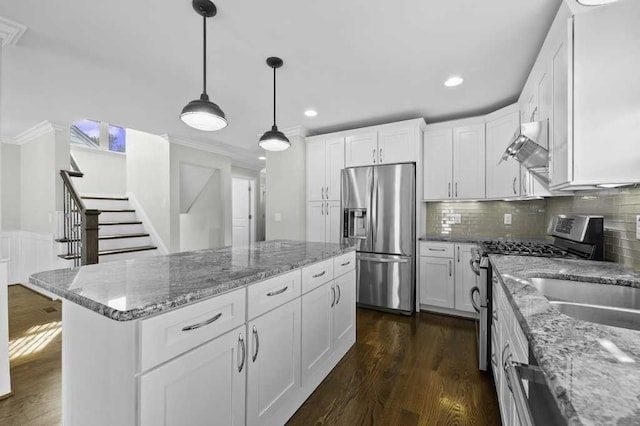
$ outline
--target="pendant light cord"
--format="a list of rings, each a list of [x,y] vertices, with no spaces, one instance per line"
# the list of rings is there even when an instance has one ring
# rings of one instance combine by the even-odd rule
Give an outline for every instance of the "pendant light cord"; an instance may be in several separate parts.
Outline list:
[[[273,100],[273,127],[277,129],[276,122],[276,67],[273,67],[273,89],[274,93]]]
[[[207,18],[205,13],[202,14],[203,18],[203,94],[207,95],[206,88],[206,81],[207,59],[206,50],[207,48],[207,42],[206,27],[207,29],[206,22]]]

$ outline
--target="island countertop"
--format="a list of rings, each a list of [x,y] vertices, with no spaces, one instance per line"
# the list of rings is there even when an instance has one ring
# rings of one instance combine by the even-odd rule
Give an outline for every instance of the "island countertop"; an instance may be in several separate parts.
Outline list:
[[[36,273],[28,279],[31,283],[61,297],[114,320],[125,321],[138,319],[153,315],[239,288],[270,277],[355,250],[353,247],[340,244],[285,240],[261,241],[245,247],[225,247],[105,263]]]
[[[549,385],[561,411],[570,425],[640,425],[640,331],[608,326],[575,319],[560,313],[528,280],[533,277],[564,279],[625,286],[640,288],[640,275],[613,263],[579,260],[497,255],[490,255],[491,262],[500,279],[507,298],[539,364],[546,374]],[[606,348],[613,345],[628,358],[622,359]]]

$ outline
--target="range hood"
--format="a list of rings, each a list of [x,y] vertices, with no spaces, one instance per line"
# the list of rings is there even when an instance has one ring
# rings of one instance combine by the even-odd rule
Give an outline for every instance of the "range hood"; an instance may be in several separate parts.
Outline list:
[[[549,151],[543,146],[548,146],[548,141],[549,125],[548,120],[539,121],[522,124],[519,129],[514,135],[513,140],[507,148],[504,153],[498,164],[512,157],[519,162],[531,172],[547,183],[549,183]]]

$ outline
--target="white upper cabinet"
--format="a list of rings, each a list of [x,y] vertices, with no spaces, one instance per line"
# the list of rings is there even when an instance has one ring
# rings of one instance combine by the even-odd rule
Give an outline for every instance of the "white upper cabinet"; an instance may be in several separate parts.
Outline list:
[[[404,128],[380,130],[378,134],[378,164],[389,164],[405,162],[417,162],[419,145],[417,142],[419,130],[414,127],[406,127]]]
[[[307,201],[326,200],[340,200],[340,191],[341,171],[344,167],[345,162],[344,143],[344,138],[340,137],[331,139],[319,138],[307,138]]]
[[[423,187],[423,195],[425,200],[467,199],[483,199],[485,195],[485,125],[482,123],[448,127],[446,123],[437,125],[434,130],[428,127],[424,134]]]
[[[447,128],[440,130],[426,131],[424,134],[424,148],[423,153],[424,181],[423,188],[424,194],[424,199],[431,199],[436,200],[452,198],[453,166],[453,128]]]
[[[366,132],[346,137],[346,167],[354,167],[378,164],[378,132]]]
[[[421,119],[382,125],[349,132],[345,140],[345,148],[346,154],[345,161],[346,167],[353,167],[384,164],[391,164],[409,162],[419,162],[421,133],[425,121]]]
[[[485,124],[468,126],[455,128],[453,132],[453,161],[454,159],[453,172],[454,179],[453,192],[454,198],[459,199],[481,199],[485,197]]]
[[[514,110],[510,112],[505,109],[505,113],[501,115],[496,113],[497,118],[492,118],[487,121],[486,126],[486,198],[505,198],[518,197],[520,194],[520,164],[511,158],[498,164],[506,148],[510,144],[515,133],[518,129],[520,124],[520,118],[518,110]]]

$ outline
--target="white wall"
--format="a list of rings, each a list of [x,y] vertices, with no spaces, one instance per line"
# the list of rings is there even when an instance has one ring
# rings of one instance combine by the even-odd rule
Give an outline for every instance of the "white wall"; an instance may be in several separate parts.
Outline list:
[[[231,229],[231,159],[228,157],[174,143],[170,143],[170,166],[171,234],[169,250],[173,252],[180,251],[182,243],[186,248],[202,242],[195,241],[192,243],[181,237],[180,214],[180,164],[187,164],[215,169],[219,169],[219,180],[220,192],[215,202],[216,206],[212,206],[209,196],[203,198],[197,208],[198,214],[203,214],[208,210],[212,217],[219,217],[215,221],[205,225],[209,228],[202,230],[207,233],[218,232],[222,235],[216,236],[210,235],[210,242],[221,241],[220,245],[230,245],[232,240]],[[220,227],[217,222],[221,222]]]
[[[291,147],[285,151],[279,152],[267,152],[266,195],[266,240],[285,239],[304,240],[306,236],[306,149],[305,138],[300,136],[288,136],[291,142]],[[279,223],[275,221],[275,213],[280,213],[282,219]]]
[[[180,214],[180,251],[189,251],[224,246],[224,240],[225,234],[224,207],[220,202],[223,192],[221,171],[217,168],[204,186],[195,201],[191,206],[188,212]]]
[[[169,156],[169,143],[165,138],[127,128],[126,133],[127,144],[126,167],[126,190],[133,193],[136,199],[147,215],[162,242],[166,247],[170,247],[171,235],[170,196],[169,173],[170,169]]]
[[[1,184],[0,188],[1,218],[0,230],[16,230],[20,229],[21,223],[21,173],[20,169],[21,163],[21,146],[14,144],[0,143],[0,180]]]
[[[127,169],[126,158],[126,154],[107,151],[89,148],[80,147],[76,145],[71,145],[71,150],[81,170],[85,175],[81,178],[74,178],[74,184],[76,188],[80,193],[104,194],[125,194],[127,191],[127,182],[126,175]]]

